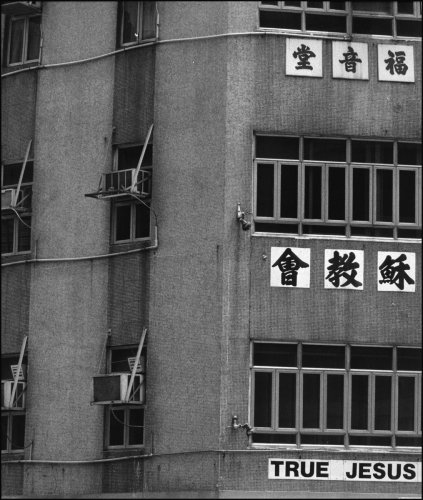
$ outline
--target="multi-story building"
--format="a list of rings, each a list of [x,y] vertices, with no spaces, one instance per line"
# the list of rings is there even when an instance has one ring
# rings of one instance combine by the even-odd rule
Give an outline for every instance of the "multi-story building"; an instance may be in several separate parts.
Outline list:
[[[2,2],[2,495],[137,495],[141,497],[303,497],[394,498],[419,496],[421,485],[421,178],[421,2]]]

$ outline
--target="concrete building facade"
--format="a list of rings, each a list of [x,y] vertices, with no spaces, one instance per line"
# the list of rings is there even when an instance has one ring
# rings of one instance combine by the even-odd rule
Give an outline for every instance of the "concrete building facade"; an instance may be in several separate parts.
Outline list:
[[[421,2],[331,2],[48,2],[2,2],[2,495],[61,496],[120,494],[142,497],[295,497],[380,498],[419,497],[421,489]],[[137,388],[131,401],[112,395],[111,381],[119,379]]]

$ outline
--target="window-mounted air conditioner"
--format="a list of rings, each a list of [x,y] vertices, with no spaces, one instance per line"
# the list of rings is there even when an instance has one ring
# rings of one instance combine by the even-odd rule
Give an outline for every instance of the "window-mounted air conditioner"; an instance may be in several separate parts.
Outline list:
[[[15,188],[5,189],[1,190],[1,210],[4,211],[8,210],[13,211],[12,209],[19,211],[30,211],[30,199],[31,187],[22,187],[19,191]]]
[[[151,171],[140,169],[137,178],[135,178],[136,173],[136,169],[128,169],[126,170],[122,170],[101,174],[103,175],[101,188],[104,194],[109,193],[127,191],[130,193],[145,197],[151,196]]]
[[[1,13],[3,14],[16,16],[21,15],[36,14],[41,12],[41,1],[16,1],[14,2],[10,2],[2,3],[1,8]]]
[[[1,381],[1,407],[3,408],[21,410],[26,408],[26,382],[18,382],[13,402],[12,405],[10,400],[13,389],[14,380],[10,381]]]
[[[130,373],[113,373],[111,374],[95,376],[93,378],[93,397],[92,404],[122,404],[145,404],[145,379],[144,375],[135,375],[133,385],[127,403],[125,400],[126,394],[131,376]]]

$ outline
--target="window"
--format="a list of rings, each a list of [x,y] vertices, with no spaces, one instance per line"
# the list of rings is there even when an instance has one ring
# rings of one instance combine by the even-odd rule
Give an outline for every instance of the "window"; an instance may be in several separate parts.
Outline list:
[[[347,34],[382,35],[392,37],[421,37],[421,2],[336,2],[324,1],[318,2],[296,1],[286,1],[272,2],[260,2],[260,28],[278,29],[306,33],[320,32],[324,34],[330,33],[343,35]]]
[[[41,32],[41,15],[25,15],[23,16],[16,16],[10,17],[8,28],[8,44],[7,63],[9,66],[38,61],[39,59]]]
[[[365,446],[399,448],[421,446],[421,348],[347,345],[328,345],[281,343],[277,344],[254,342],[253,350],[252,386],[253,390],[252,415],[254,430],[251,442],[259,444],[312,445],[326,445],[342,447]]]
[[[144,428],[144,424],[145,404],[135,405],[137,404],[110,404],[106,409],[106,430],[105,434],[106,444],[106,448],[122,448],[143,447],[145,443]],[[137,346],[134,347],[112,348],[109,353],[109,373],[131,373],[131,367],[137,352]],[[146,348],[143,348],[138,370],[136,374],[141,374],[145,377],[145,370]],[[134,385],[133,392],[145,391],[145,378],[143,383],[138,386]]]
[[[144,198],[138,201],[128,195],[128,199],[124,201],[114,202],[113,207],[113,243],[128,243],[140,240],[144,240],[150,238],[150,213],[151,193],[152,149],[152,144],[148,144],[146,150],[141,168],[143,168],[139,175],[140,182],[141,187],[140,191],[146,193]],[[115,170],[120,171],[136,168],[142,151],[142,146],[136,146],[134,147],[124,147],[116,149],[115,162]]]
[[[421,238],[421,203],[418,190],[421,185],[421,143],[394,141],[374,141],[357,139],[267,136],[257,135],[256,142],[254,219],[256,232],[266,232],[308,235],[329,235],[355,237]]]
[[[25,445],[25,418],[26,378],[27,356],[23,357],[21,373],[15,394],[12,409],[9,406],[13,388],[13,369],[18,366],[19,355],[8,357],[2,357],[1,376],[1,404],[2,408],[1,415],[1,431],[2,435],[1,442],[1,449],[2,453],[21,452]]]
[[[33,174],[33,161],[28,161],[26,165],[15,209],[10,209],[4,210],[3,203],[3,197],[12,197],[18,185],[23,163],[15,163],[2,165],[1,178],[2,200],[2,218],[1,241],[1,255],[8,255],[30,253],[31,237],[31,205]]]
[[[119,13],[118,17],[119,21],[119,40],[120,46],[124,46],[131,45],[143,42],[147,40],[155,39],[156,35],[156,2],[140,2],[130,1],[128,2],[119,2]]]

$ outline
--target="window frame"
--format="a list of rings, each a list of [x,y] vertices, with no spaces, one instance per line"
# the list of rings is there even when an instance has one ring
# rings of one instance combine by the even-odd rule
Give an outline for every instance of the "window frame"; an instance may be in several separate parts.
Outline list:
[[[305,447],[325,446],[345,449],[370,447],[396,449],[396,437],[404,436],[417,438],[421,437],[421,405],[422,373],[416,370],[408,371],[397,369],[397,349],[405,346],[370,345],[365,347],[387,348],[392,349],[392,370],[374,369],[350,369],[351,347],[360,347],[360,344],[318,344],[311,342],[276,342],[276,344],[297,345],[297,367],[253,365],[255,345],[263,343],[274,344],[275,342],[257,341],[251,340],[251,346],[250,385],[251,389],[250,406],[250,416],[254,431],[253,435],[261,434],[282,435],[286,434],[295,435],[295,443],[276,443],[254,442],[252,437],[249,444],[255,447],[270,447],[274,446]],[[307,368],[302,366],[302,345],[337,346],[344,346],[345,368]],[[255,427],[255,373],[272,373],[271,427]],[[279,428],[279,377],[280,373],[288,373],[295,374],[296,380],[295,419],[295,427]],[[398,380],[401,376],[415,379],[414,394],[414,431],[398,431]],[[305,374],[320,374],[319,428],[305,428],[303,424],[304,402],[304,395],[303,384]],[[366,376],[368,386],[367,417],[367,429],[352,429],[352,376]],[[328,375],[343,375],[343,429],[328,429]],[[390,397],[390,425],[388,430],[376,429],[376,377],[387,377],[391,380]],[[344,436],[344,444],[301,444],[301,436],[306,434],[322,436],[329,435]],[[374,445],[360,444],[350,445],[350,436],[376,437],[385,437],[390,439],[390,445]],[[400,446],[400,448],[415,450],[416,446]],[[406,346],[412,349],[422,349],[414,346]]]
[[[9,67],[18,66],[23,64],[30,63],[39,62],[40,58],[40,46],[38,52],[38,57],[34,59],[27,59],[28,52],[29,36],[29,19],[35,17],[40,18],[40,27],[41,25],[41,14],[35,13],[37,14],[29,14],[13,16],[10,16],[8,27],[7,51],[6,66]],[[23,19],[24,21],[21,58],[19,62],[10,63],[12,40],[12,23]],[[41,34],[40,37],[41,40]]]
[[[144,6],[145,1],[137,1],[137,33],[140,33],[142,36],[138,35],[137,40],[130,42],[123,42],[124,32],[124,7],[125,1],[121,2],[121,7],[119,23],[119,47],[128,47],[156,40],[156,36],[148,38],[143,38],[143,28]]]
[[[6,449],[1,449],[1,454],[22,454],[25,448],[26,428],[26,410],[7,410],[9,411],[2,410],[1,417],[7,417],[8,419],[7,423],[6,436],[6,442],[7,444]],[[23,440],[25,445],[21,448],[12,449],[13,425],[13,419],[17,416],[25,416],[25,424]]]
[[[258,132],[254,134],[255,144],[258,137],[290,138],[295,137],[299,139],[298,160],[289,160],[253,157],[253,217],[255,234],[261,234],[272,233],[272,224],[293,225],[295,230],[291,232],[285,231],[277,234],[315,237],[320,235],[304,232],[304,226],[322,225],[328,227],[345,227],[344,234],[321,233],[327,237],[356,238],[381,238],[397,240],[404,238],[408,240],[419,239],[418,235],[407,238],[398,236],[398,231],[402,229],[421,229],[422,223],[422,208],[421,195],[422,167],[418,165],[406,165],[398,163],[398,143],[405,143],[417,146],[421,143],[400,140],[372,139],[335,136],[331,137],[323,136],[294,136],[287,134],[269,134]],[[326,140],[344,140],[346,144],[345,162],[339,161],[332,161],[304,160],[304,140],[308,138]],[[379,163],[351,162],[351,152],[352,144],[355,140],[363,142],[384,142],[392,144],[393,152],[392,164]],[[281,183],[281,172],[284,165],[297,165],[298,170],[297,203],[297,218],[280,216],[280,208],[282,192]],[[322,167],[321,182],[321,218],[305,218],[305,190],[306,166],[318,166]],[[344,220],[329,219],[329,173],[331,168],[345,168],[345,216]],[[353,174],[355,169],[364,169],[369,171],[369,220],[362,221],[353,219]],[[257,210],[259,195],[257,187],[259,165],[273,165],[274,169],[273,185],[273,216],[257,216]],[[399,204],[400,188],[400,171],[415,171],[415,203],[414,210],[415,222],[400,222]],[[377,221],[377,170],[392,170],[392,197],[391,201],[392,215],[392,221]],[[352,235],[351,227],[365,227],[375,229],[392,229],[392,236],[366,236]],[[269,229],[257,231],[255,227],[257,223],[268,225]]]
[[[258,2],[258,20],[259,30],[267,30],[284,32],[289,33],[300,33],[305,36],[310,35],[325,37],[344,38],[348,36],[380,37],[384,39],[404,40],[406,39],[421,40],[421,37],[406,36],[398,35],[397,20],[405,20],[418,21],[422,16],[420,2],[413,2],[413,14],[406,14],[398,13],[397,5],[397,1],[393,2],[391,14],[381,12],[363,11],[354,11],[352,2],[345,2],[345,9],[331,9],[329,1],[323,1],[323,8],[308,7],[306,1],[301,1],[301,6],[285,6],[285,1],[278,1],[276,5],[268,5]],[[260,27],[260,11],[275,12],[301,13],[301,29],[288,28],[264,27]],[[306,17],[307,13],[324,15],[329,14],[336,16],[341,16],[346,18],[346,32],[315,30],[308,30]],[[353,32],[353,18],[361,18],[370,19],[374,18],[391,20],[391,35],[371,34],[362,34]]]

